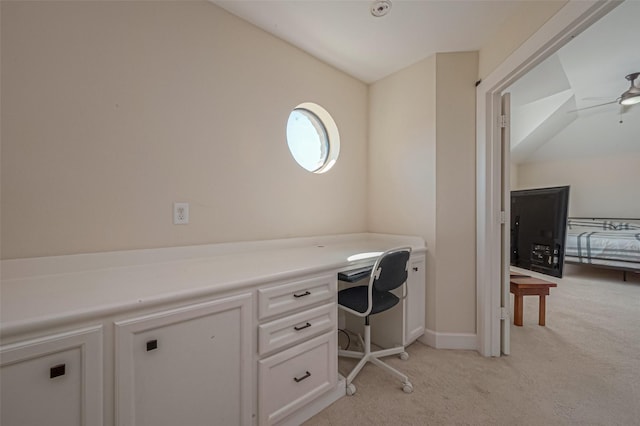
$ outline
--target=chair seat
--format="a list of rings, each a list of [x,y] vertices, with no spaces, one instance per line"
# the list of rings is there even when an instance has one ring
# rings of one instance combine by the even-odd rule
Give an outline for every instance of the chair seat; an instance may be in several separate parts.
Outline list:
[[[367,311],[368,305],[368,286],[357,286],[345,289],[338,292],[338,304],[346,307],[358,312],[363,313]],[[380,292],[373,289],[372,292],[372,308],[370,314],[371,315],[387,310],[396,305],[400,300],[397,296],[390,292]]]

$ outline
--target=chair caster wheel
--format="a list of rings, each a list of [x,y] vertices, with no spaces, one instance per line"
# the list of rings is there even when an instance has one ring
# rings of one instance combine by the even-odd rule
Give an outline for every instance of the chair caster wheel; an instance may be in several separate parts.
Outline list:
[[[355,385],[351,384],[348,384],[346,388],[346,394],[350,396],[354,395],[356,393],[356,389]]]
[[[400,359],[405,361],[409,359],[409,354],[407,352],[403,352],[401,353],[400,354]]]
[[[413,387],[411,383],[409,382],[405,382],[407,383],[403,383],[403,387],[402,390],[406,393],[412,393],[413,391]]]

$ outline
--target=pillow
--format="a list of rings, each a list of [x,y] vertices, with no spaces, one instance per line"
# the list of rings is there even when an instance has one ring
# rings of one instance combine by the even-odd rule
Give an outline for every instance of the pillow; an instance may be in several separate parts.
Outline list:
[[[640,230],[640,223],[622,222],[621,222],[616,225],[616,229],[619,230]]]
[[[567,226],[568,224],[568,229],[579,228],[589,228],[603,230],[614,230],[618,229],[615,223],[611,221],[600,219],[568,219]]]

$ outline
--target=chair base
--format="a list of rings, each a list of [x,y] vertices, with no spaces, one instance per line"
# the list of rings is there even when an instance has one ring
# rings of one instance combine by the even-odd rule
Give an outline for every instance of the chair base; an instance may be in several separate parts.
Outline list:
[[[347,394],[352,395],[355,393],[355,387],[352,383],[356,376],[360,372],[367,362],[370,362],[386,371],[399,379],[402,383],[403,389],[407,394],[413,392],[413,387],[408,378],[405,374],[383,362],[378,358],[399,354],[404,361],[409,358],[403,346],[375,351],[371,351],[370,326],[365,324],[364,329],[365,338],[364,340],[359,336],[361,344],[364,349],[364,352],[342,350],[338,350],[338,355],[344,357],[361,359],[346,378]]]

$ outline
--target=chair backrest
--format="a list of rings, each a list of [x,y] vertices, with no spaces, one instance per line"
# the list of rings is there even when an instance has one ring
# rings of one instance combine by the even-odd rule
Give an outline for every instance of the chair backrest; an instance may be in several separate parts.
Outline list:
[[[411,247],[404,247],[402,248],[390,250],[382,254],[376,262],[372,271],[373,288],[377,291],[390,291],[396,289],[406,282],[408,275],[408,263],[411,251]]]

